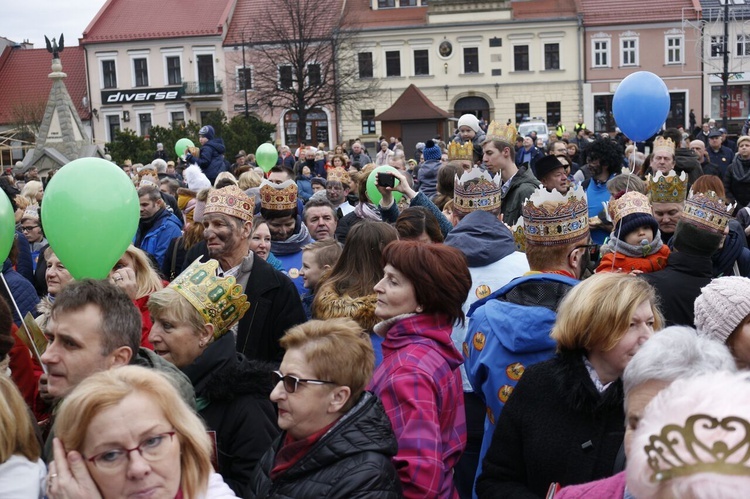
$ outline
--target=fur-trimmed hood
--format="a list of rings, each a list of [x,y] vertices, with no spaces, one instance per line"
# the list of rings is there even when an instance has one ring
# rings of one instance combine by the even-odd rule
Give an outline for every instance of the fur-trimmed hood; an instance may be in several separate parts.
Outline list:
[[[351,318],[357,322],[365,331],[372,332],[373,328],[380,320],[375,316],[375,310],[377,302],[377,295],[373,293],[368,295],[354,298],[348,295],[339,295],[329,287],[325,286],[316,293],[312,308],[312,315],[314,319],[347,318]]]

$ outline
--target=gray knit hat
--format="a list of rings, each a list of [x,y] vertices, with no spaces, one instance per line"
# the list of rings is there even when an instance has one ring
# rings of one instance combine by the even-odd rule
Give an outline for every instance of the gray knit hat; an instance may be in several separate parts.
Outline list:
[[[712,338],[725,343],[732,333],[750,313],[750,278],[735,276],[728,276],[712,280],[708,285],[702,288],[701,295],[694,301],[695,323],[697,329]]]

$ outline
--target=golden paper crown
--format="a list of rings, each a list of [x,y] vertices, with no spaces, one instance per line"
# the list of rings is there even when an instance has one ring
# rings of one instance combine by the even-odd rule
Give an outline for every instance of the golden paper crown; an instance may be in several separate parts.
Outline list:
[[[684,425],[672,424],[664,426],[659,435],[651,435],[644,449],[648,457],[647,462],[653,473],[649,479],[653,482],[662,482],[676,477],[693,475],[699,473],[713,473],[732,476],[750,476],[750,423],[741,417],[731,416],[721,419],[705,414],[696,414],[688,417]]]
[[[631,214],[640,213],[646,214],[652,216],[651,206],[647,196],[636,191],[629,191],[619,198],[608,203],[608,212],[613,223],[615,225],[626,216]]]
[[[653,143],[653,153],[662,152],[667,152],[674,155],[675,151],[675,144],[673,140],[669,138],[665,138],[662,136],[657,136]]]
[[[649,174],[646,179],[649,200],[652,204],[659,203],[681,203],[685,201],[687,194],[688,179],[686,173],[682,172],[678,177],[673,169],[668,175],[664,176],[661,172],[657,172],[653,177]]]
[[[540,186],[524,203],[522,207],[526,245],[532,245],[551,246],[567,244],[588,239],[589,235],[588,210],[587,200],[584,189],[579,185],[569,190],[565,196],[555,189],[551,192]]]
[[[261,205],[263,209],[278,211],[295,209],[297,206],[297,186],[294,180],[288,180],[280,184],[272,183],[264,179],[260,187]]]
[[[255,205],[255,200],[235,185],[231,185],[223,188],[210,191],[203,214],[220,213],[224,214],[247,221],[252,221]]]
[[[526,247],[526,242],[523,218],[519,218],[517,222],[511,229],[513,236],[516,250],[525,253]]]
[[[214,325],[214,337],[218,338],[228,331],[245,313],[250,307],[241,285],[237,284],[234,277],[221,278],[216,275],[220,264],[214,259],[202,264],[198,258],[176,278],[169,286],[189,301],[201,315],[206,322]]]
[[[471,141],[467,141],[465,144],[461,144],[454,140],[448,144],[448,161],[459,160],[467,160],[473,163],[473,144]]]
[[[479,210],[484,211],[497,211],[501,206],[501,194],[500,175],[496,175],[494,181],[490,174],[477,167],[473,167],[470,171],[463,173],[459,180],[458,174],[454,179],[454,210],[458,211],[464,214]]]
[[[336,181],[340,182],[344,185],[348,186],[350,183],[350,177],[348,173],[343,167],[337,167],[332,169],[328,170],[326,177],[327,181]]]
[[[685,203],[682,215],[682,219],[693,225],[714,233],[723,234],[726,227],[732,216],[736,203],[728,205],[713,191],[705,193],[695,193],[691,192]]]
[[[514,125],[503,125],[493,120],[489,125],[486,134],[487,138],[497,138],[505,141],[514,146],[517,134],[517,131]]]

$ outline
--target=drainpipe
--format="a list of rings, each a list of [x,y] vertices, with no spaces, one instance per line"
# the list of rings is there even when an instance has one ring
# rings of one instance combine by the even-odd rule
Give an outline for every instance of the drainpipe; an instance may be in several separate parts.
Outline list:
[[[91,140],[95,145],[95,129],[93,115],[91,111],[93,108],[92,101],[92,97],[90,89],[90,80],[88,58],[88,53],[87,48],[88,47],[84,46],[84,59],[85,65],[86,85],[88,97],[89,108],[91,128]]]
[[[583,76],[585,61],[585,55],[582,51],[586,49],[582,46],[582,42],[581,40],[584,35],[583,24],[583,15],[579,13],[577,16],[578,20],[578,31],[577,42],[578,46],[579,70],[578,80],[579,114],[584,115],[583,96],[583,86],[584,80]]]

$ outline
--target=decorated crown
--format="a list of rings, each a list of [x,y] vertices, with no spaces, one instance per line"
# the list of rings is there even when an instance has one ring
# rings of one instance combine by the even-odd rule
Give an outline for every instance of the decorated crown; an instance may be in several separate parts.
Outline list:
[[[206,322],[214,325],[214,337],[218,338],[228,331],[236,321],[240,319],[250,307],[241,285],[237,284],[234,277],[221,278],[216,275],[220,263],[213,259],[203,264],[197,258],[193,263],[180,274],[169,286],[189,301],[201,315]]]
[[[657,172],[653,177],[649,173],[646,180],[648,191],[648,196],[651,203],[681,203],[685,201],[687,194],[688,179],[686,173],[682,172],[678,177],[673,169],[668,175],[664,176],[661,172]]]
[[[709,415],[697,414],[688,417],[684,425],[670,424],[663,427],[660,434],[649,436],[649,443],[643,448],[647,455],[647,463],[653,472],[651,482],[662,482],[675,477],[686,476],[698,473],[715,473],[725,475],[746,476],[750,474],[750,454],[748,450],[750,443],[750,423],[745,419],[734,416],[727,417],[720,420]]]
[[[513,124],[505,125],[501,124],[493,120],[489,125],[486,134],[487,138],[497,138],[505,141],[510,144],[514,144],[518,132]]]
[[[728,205],[713,191],[709,191],[706,193],[695,193],[691,192],[685,203],[682,215],[682,219],[689,223],[714,233],[723,234],[726,227],[732,216],[736,203]]]
[[[657,136],[653,143],[653,153],[662,152],[667,152],[674,155],[675,151],[675,144],[672,139],[661,136]]]
[[[39,206],[37,205],[29,205],[29,206],[25,208],[22,218],[29,218],[38,220],[39,218]]]
[[[629,191],[617,199],[608,203],[608,212],[612,221],[615,225],[626,216],[637,213],[642,213],[651,216],[652,212],[648,197],[636,191]]]
[[[209,193],[204,211],[204,215],[212,213],[220,213],[224,214],[247,221],[252,220],[255,206],[254,198],[249,196],[236,185],[232,185],[219,189],[213,190]]]
[[[588,210],[587,201],[584,189],[580,185],[570,189],[565,195],[554,189],[551,193],[541,186],[523,204],[522,211],[526,244],[548,246],[567,244],[589,238]]]
[[[277,184],[264,180],[260,186],[261,206],[263,209],[279,211],[293,209],[297,207],[297,184],[292,180],[288,180],[280,184]]]
[[[516,248],[516,250],[525,253],[526,247],[526,243],[524,227],[524,222],[523,218],[519,218],[517,222],[511,229],[511,230]]]
[[[475,211],[493,211],[499,209],[501,205],[501,194],[500,177],[498,174],[494,179],[486,172],[477,167],[473,167],[470,171],[463,173],[459,180],[458,174],[454,179],[454,210],[458,211],[464,214]]]
[[[343,167],[337,167],[332,169],[328,170],[326,177],[327,181],[336,181],[340,182],[345,185],[350,185],[350,177],[348,173]]]
[[[454,140],[448,144],[448,161],[459,160],[467,160],[473,163],[473,144],[471,141],[467,141],[465,144],[461,144]]]

